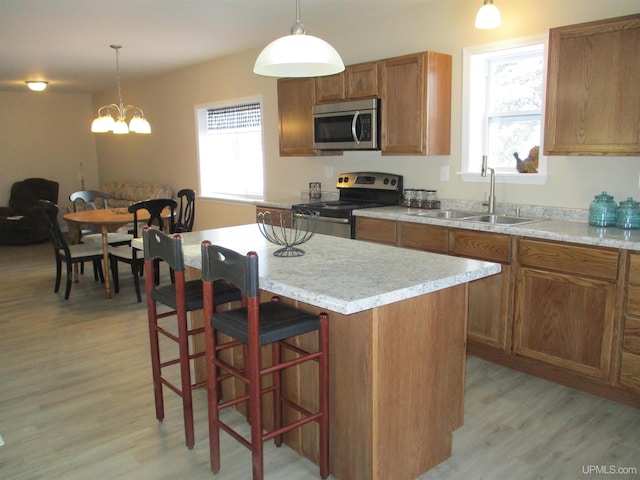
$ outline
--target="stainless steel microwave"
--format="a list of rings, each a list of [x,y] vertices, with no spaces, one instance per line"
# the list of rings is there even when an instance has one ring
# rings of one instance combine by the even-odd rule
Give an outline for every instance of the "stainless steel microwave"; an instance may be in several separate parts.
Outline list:
[[[320,150],[380,150],[380,111],[378,99],[368,99],[316,105],[313,108],[313,148]]]

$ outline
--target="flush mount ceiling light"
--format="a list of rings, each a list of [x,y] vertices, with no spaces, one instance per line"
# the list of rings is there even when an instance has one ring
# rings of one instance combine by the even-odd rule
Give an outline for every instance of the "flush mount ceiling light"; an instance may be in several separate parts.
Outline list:
[[[97,133],[103,133],[111,131],[115,134],[127,134],[131,131],[132,132],[143,134],[151,134],[151,128],[149,122],[147,121],[141,108],[130,105],[124,106],[121,91],[119,65],[119,49],[123,47],[120,45],[109,45],[115,50],[116,60],[116,76],[118,91],[119,103],[102,106],[98,110],[98,117],[92,121],[91,131]],[[131,111],[133,115],[127,126],[126,116]],[[116,120],[112,117],[112,113],[116,115]]]
[[[484,5],[480,9],[477,14],[475,22],[475,28],[482,29],[491,29],[499,27],[501,24],[501,16],[499,11],[497,7],[493,4],[493,0],[484,0]]]
[[[27,81],[25,82],[29,89],[33,91],[42,91],[46,89],[49,82],[45,81]]]
[[[339,54],[330,44],[319,38],[307,34],[305,26],[300,22],[299,7],[299,0],[296,0],[296,21],[291,28],[291,34],[277,39],[266,46],[257,58],[253,70],[256,74],[273,77],[310,77],[331,75],[342,72],[345,68],[342,60]]]

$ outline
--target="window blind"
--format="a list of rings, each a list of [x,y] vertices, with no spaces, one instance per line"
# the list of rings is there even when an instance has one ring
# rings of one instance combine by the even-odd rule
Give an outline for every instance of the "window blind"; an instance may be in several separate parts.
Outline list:
[[[215,131],[245,128],[259,127],[261,123],[261,115],[259,102],[252,102],[216,108],[211,108],[207,110],[207,132],[212,133]]]

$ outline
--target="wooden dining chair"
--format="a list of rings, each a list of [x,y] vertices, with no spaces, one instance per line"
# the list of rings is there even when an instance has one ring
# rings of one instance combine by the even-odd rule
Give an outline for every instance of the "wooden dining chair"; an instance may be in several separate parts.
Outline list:
[[[174,229],[171,233],[179,233],[190,232],[192,231],[195,218],[195,200],[196,192],[192,189],[182,189],[177,194],[178,201],[177,214],[177,218]]]
[[[69,299],[70,295],[73,275],[72,270],[73,265],[89,261],[93,263],[96,282],[99,278],[104,283],[104,274],[102,264],[103,254],[102,245],[95,243],[79,244],[69,245],[66,241],[58,223],[58,208],[56,204],[46,200],[40,200],[39,205],[46,220],[46,224],[50,239],[52,243],[54,251],[56,264],[56,277],[54,291],[56,294],[60,288],[62,269],[62,263],[66,263],[66,279],[65,300]]]
[[[304,425],[317,422],[319,426],[319,451],[320,477],[327,478],[329,474],[329,360],[328,317],[327,313],[313,314],[278,301],[260,302],[258,255],[250,251],[246,256],[206,241],[202,245],[202,267],[209,423],[210,459],[211,469],[215,474],[220,468],[220,428],[252,451],[253,480],[263,480],[263,442],[272,439],[278,447],[282,444],[284,434]],[[307,362],[318,362],[318,405],[301,405],[283,395],[283,371]],[[236,285],[243,293],[243,306],[232,310],[215,311],[216,281],[224,280]],[[246,403],[251,434],[248,440],[220,417],[220,410],[238,405]],[[222,398],[220,381],[232,377],[247,386],[234,398]],[[308,352],[294,342],[293,337],[318,331],[317,349]],[[271,392],[273,404],[273,422],[263,422],[262,396]],[[271,346],[271,365],[262,365],[261,351],[262,346]],[[295,420],[286,423],[285,407],[294,414]],[[230,355],[225,356],[223,351],[241,346]],[[272,376],[271,385],[261,379]],[[272,423],[273,429],[266,430]],[[218,338],[223,333],[226,337]]]
[[[133,204],[128,207],[128,211],[133,214],[133,226],[135,238],[142,235],[142,228],[145,226],[153,226],[162,231],[172,231],[174,227],[174,218],[177,202],[172,199],[164,198],[166,199],[154,199],[138,202]],[[139,276],[143,273],[144,261],[144,257],[134,248],[130,246],[121,246],[117,247],[109,247],[110,264],[113,280],[114,291],[119,294],[119,284],[118,263],[122,262],[130,265],[134,281],[135,290],[138,302],[142,301]],[[143,209],[147,210],[150,216],[147,223],[138,221],[138,212]],[[159,279],[159,260],[157,260],[154,275],[155,282],[158,283]],[[170,212],[167,225],[163,217],[163,211],[168,208]]]
[[[85,210],[94,210],[99,208],[108,209],[108,205],[109,193],[96,190],[83,190],[72,193],[69,197],[73,207],[74,212]],[[124,233],[112,232],[107,233],[107,243],[114,246],[121,245],[129,245],[134,235]],[[81,229],[79,241],[83,243],[91,241],[102,242],[102,233],[96,231],[95,226],[88,226]]]

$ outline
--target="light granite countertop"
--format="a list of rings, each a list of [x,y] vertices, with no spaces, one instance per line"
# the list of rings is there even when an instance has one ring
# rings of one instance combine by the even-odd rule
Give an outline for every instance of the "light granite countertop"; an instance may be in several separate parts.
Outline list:
[[[521,211],[521,216],[529,218],[536,218],[535,222],[516,225],[500,225],[451,219],[443,219],[414,215],[419,209],[393,206],[389,207],[358,209],[354,210],[354,215],[357,216],[435,225],[450,227],[492,232],[528,237],[623,249],[640,251],[640,230],[627,230],[610,227],[605,228],[590,226],[586,220],[560,219],[556,217],[546,218],[536,217],[529,212]],[[477,212],[482,215],[487,210]]]
[[[499,273],[501,269],[500,264],[405,249],[317,234],[300,247],[306,252],[302,257],[285,258],[273,256],[273,252],[279,247],[268,242],[261,234],[257,224],[215,229],[182,234],[185,264],[201,270],[201,243],[204,239],[242,253],[254,250],[259,255],[260,287],[267,291],[342,314],[350,314],[403,300]],[[134,239],[133,246],[142,248],[142,239]]]

